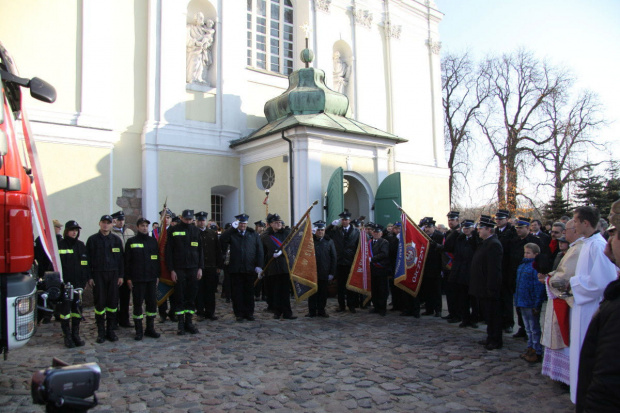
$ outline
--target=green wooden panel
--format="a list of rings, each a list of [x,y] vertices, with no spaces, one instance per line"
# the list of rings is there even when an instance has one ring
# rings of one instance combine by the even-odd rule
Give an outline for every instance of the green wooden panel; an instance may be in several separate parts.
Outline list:
[[[380,184],[377,190],[375,200],[375,221],[376,223],[384,226],[389,223],[393,223],[400,220],[401,213],[400,212],[394,203],[394,201],[400,205],[401,205],[401,180],[400,173],[396,172],[387,176]]]
[[[344,200],[343,181],[344,177],[343,168],[340,167],[335,170],[330,178],[327,189],[327,211],[326,215],[328,224],[337,219],[339,219],[339,214],[343,212],[344,208]]]

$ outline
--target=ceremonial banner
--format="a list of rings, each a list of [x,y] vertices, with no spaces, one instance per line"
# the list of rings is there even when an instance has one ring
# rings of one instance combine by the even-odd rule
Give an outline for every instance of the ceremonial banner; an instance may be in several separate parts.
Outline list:
[[[283,252],[287,262],[296,300],[299,301],[306,299],[317,292],[317,272],[313,238],[312,235],[312,225],[308,214],[303,219],[288,237],[288,241],[283,248]]]
[[[174,291],[174,284],[171,278],[171,274],[166,265],[165,253],[167,238],[167,230],[165,222],[165,215],[162,215],[160,220],[161,224],[161,229],[158,242],[160,262],[160,277],[157,289],[157,305],[160,306],[165,302]],[[167,213],[165,204],[163,214]]]
[[[361,294],[367,296],[364,300],[364,306],[371,298],[371,277],[369,261],[370,254],[369,249],[369,244],[365,232],[360,232],[359,242],[358,245],[346,286],[347,289]]]
[[[422,282],[422,277],[430,241],[427,235],[402,211],[401,219],[402,225],[402,230],[400,235],[398,253],[395,268],[394,281],[394,285],[416,298]]]

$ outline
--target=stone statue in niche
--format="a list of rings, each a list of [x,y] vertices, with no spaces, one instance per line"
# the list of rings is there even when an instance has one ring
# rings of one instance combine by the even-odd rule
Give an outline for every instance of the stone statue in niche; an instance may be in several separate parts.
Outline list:
[[[207,76],[208,71],[213,62],[212,51],[212,47],[214,40],[215,30],[213,21],[208,19],[205,24],[203,13],[199,12],[194,16],[194,24],[187,24],[187,38],[186,42],[187,58],[187,64],[186,83],[202,83],[208,85]]]
[[[350,67],[341,56],[339,52],[335,52],[333,56],[333,86],[334,90],[345,95],[346,93],[350,75]]]

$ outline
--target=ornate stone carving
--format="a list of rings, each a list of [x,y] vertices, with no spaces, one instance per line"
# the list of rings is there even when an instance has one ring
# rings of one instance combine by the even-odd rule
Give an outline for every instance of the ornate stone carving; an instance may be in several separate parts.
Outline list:
[[[333,54],[333,90],[346,95],[350,76],[350,67],[341,56],[338,51]]]
[[[400,39],[401,34],[402,30],[402,25],[397,25],[389,24],[385,26],[386,35],[393,38],[398,39]]]
[[[316,7],[317,9],[328,13],[332,0],[315,0]]]
[[[372,13],[368,10],[355,9],[355,19],[356,23],[366,27],[370,28],[372,24],[373,17]]]
[[[428,40],[427,38],[426,45],[428,46],[432,53],[437,54],[439,54],[443,43],[435,41],[431,38],[429,38]]]
[[[214,40],[215,30],[213,21],[208,19],[205,24],[203,13],[199,12],[194,16],[194,23],[187,25],[186,50],[187,55],[186,80],[187,83],[195,83],[208,84],[207,77],[207,73],[213,62],[212,51],[211,51]]]

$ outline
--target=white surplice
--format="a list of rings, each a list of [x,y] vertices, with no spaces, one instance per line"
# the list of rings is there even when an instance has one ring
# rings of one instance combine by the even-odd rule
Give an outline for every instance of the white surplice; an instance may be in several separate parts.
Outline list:
[[[576,396],[579,360],[579,356],[585,335],[592,318],[602,300],[604,291],[608,284],[616,279],[615,266],[604,253],[606,241],[598,232],[590,237],[585,239],[578,260],[575,275],[570,280],[574,300],[574,304],[571,312],[570,351],[570,384],[571,402],[576,403]]]

